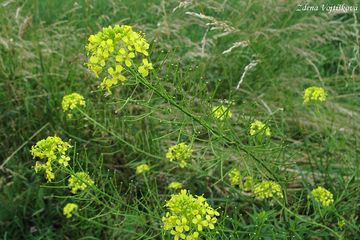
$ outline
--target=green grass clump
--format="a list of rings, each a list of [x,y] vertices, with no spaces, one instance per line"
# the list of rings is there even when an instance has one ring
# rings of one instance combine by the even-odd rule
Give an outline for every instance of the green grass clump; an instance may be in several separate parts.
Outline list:
[[[360,110],[358,102],[360,86],[359,13],[296,12],[296,4],[288,1],[234,0],[165,1],[161,0],[107,1],[88,0],[76,1],[8,1],[0,2],[0,138],[0,155],[3,160],[0,164],[0,236],[4,239],[163,239],[184,238],[183,232],[191,232],[193,238],[206,239],[359,239],[360,195],[358,149]],[[98,78],[88,69],[86,47],[89,36],[98,33],[102,28],[116,25],[129,25],[149,42],[148,61],[154,67],[146,73],[135,66],[123,65],[127,77],[108,89],[98,88],[104,77]],[[38,149],[37,159],[31,155],[31,147],[49,136],[55,136],[73,146],[65,152],[55,151],[52,144],[43,146],[52,165],[43,165],[35,172],[34,167],[44,152]],[[314,86],[326,91],[326,97],[313,97],[304,104],[304,90]],[[77,103],[68,98],[64,107],[63,97],[77,92]],[[55,175],[48,183],[42,170],[48,170]],[[211,212],[201,214],[193,213],[190,208],[206,209]],[[356,1],[344,1],[348,5],[356,5]],[[181,187],[190,191],[181,195]],[[319,0],[319,5],[331,3]],[[187,208],[177,202],[187,202]],[[164,218],[169,223],[164,228]]]

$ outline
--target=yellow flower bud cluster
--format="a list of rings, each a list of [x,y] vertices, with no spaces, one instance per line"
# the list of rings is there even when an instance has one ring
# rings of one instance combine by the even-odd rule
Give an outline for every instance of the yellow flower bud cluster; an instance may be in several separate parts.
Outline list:
[[[342,229],[342,227],[343,229],[346,224],[346,220],[342,217],[341,216],[338,220],[338,224],[337,222],[338,227]]]
[[[66,217],[67,218],[71,218],[74,211],[76,211],[78,207],[78,205],[73,203],[68,203],[68,205],[67,203],[63,209],[63,213]]]
[[[220,105],[212,108],[212,112],[214,117],[219,120],[222,121],[228,118],[231,118],[232,114],[229,109],[229,107],[225,107],[224,105]]]
[[[174,181],[175,182],[171,182],[168,186],[169,189],[175,190],[179,189],[183,187],[182,183]]]
[[[234,168],[230,170],[229,175],[230,184],[233,186],[239,185],[241,182],[241,178],[240,171],[238,169]]]
[[[84,190],[88,187],[94,185],[94,182],[87,173],[83,172],[78,172],[71,176],[70,175],[68,186],[71,190],[72,193],[75,194],[80,190],[80,191]]]
[[[264,181],[260,183],[259,183],[254,186],[254,193],[257,198],[262,199],[266,199],[275,197],[278,198],[283,198],[283,195],[281,187],[279,184],[273,181]]]
[[[126,68],[134,67],[143,77],[149,76],[149,71],[153,69],[152,63],[148,61],[149,52],[148,54],[149,45],[145,38],[139,33],[133,31],[131,26],[125,25],[115,25],[114,27],[110,26],[95,34],[90,36],[86,48],[89,59],[88,63],[86,63],[87,67],[99,78],[101,73],[103,79],[100,85],[100,89],[105,89],[110,93],[111,87],[121,82],[126,80],[125,72]],[[103,69],[106,69],[107,73],[103,73]]]
[[[312,190],[308,197],[308,198],[312,198],[317,202],[324,206],[329,206],[334,203],[333,195],[331,192],[320,186],[315,189]]]
[[[170,200],[166,202],[165,206],[169,210],[162,219],[164,225],[163,226],[164,230],[170,231],[170,234],[174,236],[174,240],[184,239],[189,240],[198,239],[203,231],[207,229],[213,230],[217,221],[216,217],[220,215],[217,211],[212,208],[206,201],[206,199],[202,196],[192,196],[187,190],[183,189],[177,194],[172,194]]]
[[[252,136],[260,135],[264,135],[268,137],[272,136],[271,135],[271,132],[269,127],[265,124],[262,122],[258,120],[255,120],[252,124],[251,122],[249,134]]]
[[[86,105],[85,100],[83,96],[77,93],[71,93],[73,94],[66,95],[63,97],[62,102],[62,108],[64,112],[66,112],[70,110],[73,110],[75,107],[84,106]]]
[[[230,184],[233,186],[235,186],[239,185],[241,189],[242,189],[245,191],[250,191],[252,190],[253,180],[251,176],[245,176],[242,180],[241,175],[241,174],[239,170],[235,168],[234,168],[230,170],[229,175]]]
[[[192,151],[191,147],[189,146],[185,143],[180,143],[169,148],[168,152],[166,154],[166,158],[167,158],[171,161],[169,162],[176,161],[178,162],[180,167],[183,168],[187,165],[187,160],[191,157]]]
[[[62,102],[62,108],[63,112],[70,112],[76,107],[84,107],[86,104],[85,100],[83,96],[77,93],[71,93],[73,94],[66,95],[63,97]],[[70,118],[72,117],[72,113],[68,113],[67,117],[68,116]]]
[[[306,104],[312,101],[320,101],[322,102],[326,100],[326,96],[327,96],[325,89],[324,89],[320,87],[313,86],[306,89],[305,89],[303,98],[304,100],[304,104]]]
[[[33,158],[37,157],[41,159],[47,159],[46,163],[36,162],[34,168],[36,172],[44,170],[46,179],[50,182],[56,177],[53,171],[53,167],[56,165],[67,167],[69,162],[70,158],[66,153],[68,149],[72,147],[68,142],[64,142],[60,137],[54,136],[50,136],[45,139],[38,141],[31,149],[31,153]]]
[[[136,167],[136,172],[137,174],[141,174],[146,172],[150,170],[150,168],[148,164],[141,164]]]

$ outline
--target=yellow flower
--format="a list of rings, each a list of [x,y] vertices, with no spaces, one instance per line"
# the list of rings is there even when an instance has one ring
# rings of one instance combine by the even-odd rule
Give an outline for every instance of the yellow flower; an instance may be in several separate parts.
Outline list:
[[[67,218],[71,218],[74,211],[76,211],[78,209],[78,205],[73,203],[68,203],[68,205],[67,203],[63,209],[63,213],[66,217]]]
[[[165,207],[167,207],[168,211],[162,219],[164,225],[163,226],[164,230],[169,231],[171,235],[173,235],[175,240],[182,239],[198,239],[201,233],[206,229],[214,230],[217,221],[217,217],[221,215],[209,205],[206,200],[203,196],[197,196],[195,197],[188,192],[187,190],[183,189],[177,194],[172,194],[170,200],[166,202]]]
[[[256,120],[252,123],[251,122],[249,134],[252,136],[258,135],[259,134],[264,135],[268,137],[272,136],[271,135],[271,132],[269,127],[265,124],[260,121]]]
[[[278,183],[271,181],[264,181],[260,183],[259,183],[254,186],[254,195],[260,199],[274,198],[273,197],[283,198],[283,195],[281,187]]]
[[[173,190],[179,189],[183,187],[182,183],[178,182],[174,181],[176,182],[171,182],[168,186],[169,189],[175,189]]]
[[[240,171],[238,169],[234,168],[229,172],[230,185],[231,184],[233,186],[239,185],[241,182],[240,175]]]
[[[86,45],[86,49],[88,57],[88,61],[85,65],[97,76],[103,79],[100,85],[100,89],[105,89],[111,94],[110,88],[119,82],[126,81],[126,75],[122,73],[122,68],[126,67],[131,68],[134,64],[132,63],[143,64],[139,67],[139,71],[144,77],[149,74],[149,70],[153,69],[152,64],[148,62],[148,53],[149,45],[144,37],[140,34],[133,31],[131,26],[123,25],[115,25],[114,27],[110,26],[106,28],[96,34],[92,35],[88,38],[88,44]],[[104,69],[108,69],[108,74],[104,73]]]
[[[104,90],[105,89],[107,90],[109,94],[111,94],[111,90],[110,92],[111,87],[117,84],[118,84],[119,81],[125,81],[126,79],[126,78],[122,73],[122,72],[124,68],[120,65],[116,65],[115,67],[115,71],[113,67],[108,68],[108,73],[111,77],[112,78],[105,77],[99,87],[100,88]]]
[[[136,51],[145,55],[146,56],[148,56],[148,51],[147,51],[149,48],[149,44],[145,41],[143,40],[145,39],[139,39],[135,42],[134,46]]]
[[[215,118],[221,121],[222,121],[228,118],[231,118],[232,114],[229,109],[229,107],[225,107],[224,105],[220,105],[212,108],[212,113]]]
[[[86,105],[85,100],[83,96],[77,93],[71,93],[73,94],[66,95],[63,97],[62,102],[62,108],[64,112],[66,112],[70,110],[72,110],[76,107],[83,107]]]
[[[111,90],[110,90],[112,86],[116,85],[118,82],[118,80],[116,79],[110,78],[110,79],[106,77],[102,80],[102,81],[100,85],[99,84],[99,88],[104,89],[106,89],[107,90],[109,94],[111,94]]]
[[[185,143],[180,143],[169,148],[168,152],[166,154],[166,158],[167,158],[171,161],[169,162],[176,161],[178,162],[180,167],[183,168],[187,165],[187,160],[191,157],[192,151],[191,147],[189,146]]]
[[[36,173],[43,170],[45,171],[45,177],[50,183],[55,177],[53,170],[53,168],[55,165],[63,167],[67,167],[70,160],[70,158],[66,153],[72,146],[67,142],[62,141],[62,139],[56,136],[50,136],[45,139],[38,141],[31,149],[31,153],[33,158],[37,157],[41,159],[47,159],[46,163],[36,162],[34,168]]]
[[[94,185],[94,182],[87,173],[83,172],[78,172],[76,173],[70,177],[68,182],[69,182],[68,186],[71,190],[72,193],[75,194],[80,190],[81,191],[85,190],[88,187]]]
[[[150,169],[149,165],[145,164],[141,164],[136,167],[136,172],[137,174],[141,174],[146,172],[150,170]]]
[[[331,192],[320,186],[315,189],[314,188],[308,196],[308,198],[312,198],[313,199],[317,202],[324,206],[329,206],[334,203],[333,195]]]
[[[109,74],[112,78],[114,80],[117,82],[118,81],[123,81],[127,79],[122,75],[122,72],[124,68],[120,65],[116,65],[115,69],[115,71],[112,67],[108,68],[108,72]]]
[[[143,59],[143,64],[138,68],[138,72],[144,77],[148,76],[149,73],[150,72],[148,71],[153,69],[152,63],[149,63],[147,59]]]
[[[127,52],[124,48],[120,48],[119,52],[118,50],[118,55],[116,57],[116,61],[121,63],[124,62],[127,67],[131,67],[132,63],[132,58],[135,58],[135,53],[130,51],[131,52]]]
[[[313,86],[306,89],[305,89],[303,98],[304,100],[304,102],[302,103],[306,104],[310,102],[311,101],[320,101],[322,102],[326,100],[327,95],[325,89],[324,89],[320,87]]]

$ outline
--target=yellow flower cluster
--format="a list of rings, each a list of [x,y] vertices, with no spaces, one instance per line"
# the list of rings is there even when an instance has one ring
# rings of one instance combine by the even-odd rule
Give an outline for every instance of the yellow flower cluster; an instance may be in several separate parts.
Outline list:
[[[228,118],[231,118],[232,114],[230,110],[229,111],[229,107],[225,107],[224,105],[218,105],[220,106],[213,107],[212,110],[213,116],[217,119],[221,121],[222,121]]]
[[[241,182],[240,176],[241,178],[240,171],[238,169],[234,168],[230,170],[229,175],[230,184],[233,186],[239,185]]]
[[[319,87],[313,86],[306,89],[305,89],[303,98],[304,100],[304,104],[306,104],[312,101],[320,101],[322,102],[326,100],[326,96],[327,96],[326,92],[323,88]]]
[[[278,183],[271,181],[264,181],[260,183],[259,183],[254,186],[254,193],[257,198],[262,199],[272,198],[274,197],[283,198],[283,195],[281,187]]]
[[[76,107],[82,107],[86,105],[85,100],[83,96],[77,93],[71,93],[73,94],[66,95],[63,97],[62,102],[62,106],[63,112],[66,112],[72,110]]]
[[[214,224],[217,222],[217,218],[220,214],[209,205],[206,200],[203,196],[192,196],[187,190],[182,189],[179,194],[172,194],[170,200],[166,202],[165,206],[169,210],[162,219],[164,224],[163,229],[170,232],[170,234],[174,236],[174,240],[184,239],[189,240],[198,239],[202,231],[207,228],[211,230],[215,228]]]
[[[80,191],[84,190],[88,187],[94,185],[94,182],[87,173],[83,172],[77,172],[69,178],[68,185],[68,186],[71,190],[72,193],[75,194],[80,190]]]
[[[166,158],[167,158],[171,161],[169,162],[176,161],[178,162],[180,167],[183,168],[187,165],[187,160],[191,157],[192,151],[191,147],[189,146],[185,143],[180,143],[169,148],[168,152],[166,154]]]
[[[313,189],[308,197],[308,198],[312,198],[317,202],[324,206],[329,206],[334,203],[333,195],[331,192],[320,186],[315,189]]]
[[[76,211],[78,207],[78,205],[73,203],[68,203],[68,205],[67,203],[63,209],[63,213],[66,217],[67,218],[71,218],[74,211]]]
[[[150,170],[150,169],[149,165],[145,164],[141,164],[136,167],[136,172],[137,174],[141,174],[146,172]]]
[[[174,190],[179,189],[183,187],[182,183],[178,182],[174,181],[176,182],[171,182],[168,186],[169,189],[173,189]]]
[[[251,122],[249,134],[252,136],[258,135],[259,134],[264,135],[268,137],[272,136],[271,135],[271,132],[269,127],[265,124],[262,122],[258,120],[255,120],[252,124]]]
[[[41,159],[47,159],[46,163],[36,162],[34,168],[36,172],[43,170],[45,171],[45,176],[48,181],[52,181],[55,177],[53,170],[54,165],[58,164],[60,166],[67,167],[70,157],[66,155],[67,150],[72,147],[68,142],[64,142],[60,137],[54,136],[50,136],[45,139],[38,141],[31,149],[31,153],[33,158],[37,157]]]
[[[90,36],[86,48],[89,59],[88,63],[86,63],[87,66],[98,78],[105,68],[108,73],[103,75],[103,79],[100,88],[105,89],[111,94],[110,88],[118,83],[126,80],[124,69],[133,67],[138,69],[136,70],[144,77],[149,76],[149,71],[154,68],[147,58],[149,55],[148,51],[149,45],[145,38],[139,33],[133,31],[131,26],[125,25],[115,25],[114,27],[110,26],[95,34]],[[134,63],[137,61],[139,66]]]

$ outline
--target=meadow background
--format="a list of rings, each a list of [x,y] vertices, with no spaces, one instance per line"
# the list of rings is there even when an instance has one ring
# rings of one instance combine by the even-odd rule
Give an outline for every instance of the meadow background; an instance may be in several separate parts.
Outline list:
[[[6,0],[0,2],[0,140],[0,239],[172,239],[162,228],[161,218],[165,212],[164,205],[172,193],[166,186],[172,181],[179,181],[194,194],[203,195],[214,208],[219,208],[220,216],[215,230],[208,233],[207,239],[359,239],[360,209],[359,179],[360,175],[359,139],[360,135],[360,54],[359,13],[331,14],[320,12],[296,12],[296,2],[284,0],[271,1],[255,0],[192,0],[180,2],[175,0],[104,0],[62,1],[40,0]],[[191,114],[186,114],[154,91],[132,80],[115,88],[111,97],[98,89],[99,81],[83,66],[86,61],[85,48],[89,35],[114,24],[127,24],[144,33],[151,46],[150,56],[155,70],[148,80]],[[88,172],[101,192],[84,195],[72,195],[67,188],[65,176],[50,184],[31,168],[35,163],[29,150],[38,140],[55,135],[73,144],[71,166]],[[234,166],[257,180],[277,178],[286,194],[282,205],[259,200],[229,183],[228,172]],[[191,143],[194,151],[188,169],[178,169],[164,157],[168,148],[180,142]],[[83,112],[70,121],[61,110],[62,96],[76,91],[86,98],[87,105]],[[317,186],[324,186],[334,194],[334,206],[329,209],[317,210],[307,205],[307,194]],[[312,85],[324,87],[328,93],[327,102],[309,106],[303,104],[303,90]],[[272,130],[272,138],[259,143],[249,136],[249,124],[256,119],[266,122]],[[211,116],[211,108],[222,103],[229,104],[233,117],[220,123]],[[77,216],[67,220],[62,214],[63,207],[69,201],[76,202],[81,206]],[[139,163],[148,163],[152,169],[145,175],[136,175],[135,168]],[[258,61],[257,66],[247,72],[239,90],[235,88],[250,61]],[[235,43],[247,41],[248,46],[235,48],[227,53],[223,53]],[[355,1],[315,1],[330,3],[359,4]],[[338,221],[343,218],[346,224],[340,228]],[[200,13],[210,18],[196,17]]]

